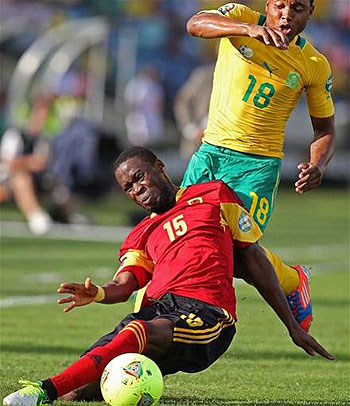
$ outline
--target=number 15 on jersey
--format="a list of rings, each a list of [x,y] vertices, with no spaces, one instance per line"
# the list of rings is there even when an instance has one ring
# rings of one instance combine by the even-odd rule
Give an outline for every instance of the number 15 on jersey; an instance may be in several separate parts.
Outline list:
[[[171,220],[167,222],[163,225],[163,227],[167,232],[170,242],[172,242],[178,237],[183,235],[187,232],[188,228],[186,223],[184,219],[184,215],[180,214]]]

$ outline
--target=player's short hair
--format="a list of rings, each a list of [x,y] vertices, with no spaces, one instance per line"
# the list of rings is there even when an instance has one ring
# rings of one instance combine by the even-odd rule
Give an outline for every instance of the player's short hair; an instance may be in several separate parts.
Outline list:
[[[126,149],[120,153],[115,162],[114,168],[115,170],[124,162],[130,158],[135,157],[139,157],[144,161],[148,163],[153,164],[157,161],[157,156],[150,150],[146,148],[138,146],[134,146]]]
[[[312,6],[314,2],[314,0],[310,0],[310,6]]]

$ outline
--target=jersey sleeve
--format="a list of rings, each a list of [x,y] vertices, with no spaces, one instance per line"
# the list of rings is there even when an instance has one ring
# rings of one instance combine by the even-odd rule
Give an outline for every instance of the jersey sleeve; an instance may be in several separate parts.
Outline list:
[[[245,5],[237,3],[228,3],[216,9],[205,10],[200,11],[200,13],[213,13],[233,19],[246,23],[261,25],[265,22],[266,18],[264,15],[251,9]]]
[[[311,75],[312,75],[310,84],[306,87],[306,96],[308,108],[310,116],[317,118],[324,118],[332,116],[334,113],[334,107],[331,95],[332,81],[331,68],[326,58],[321,54],[318,56],[313,56],[310,58],[311,68]]]
[[[220,205],[221,213],[231,232],[236,247],[242,248],[258,241],[262,237],[262,233],[259,227],[249,213],[244,207],[239,198],[223,183],[220,192]]]
[[[145,235],[144,230],[137,228],[131,232],[123,244],[120,249],[119,258],[120,265],[115,276],[127,271],[133,273],[137,281],[138,289],[146,286],[151,279],[154,267],[154,262],[146,254],[144,245]]]
[[[265,20],[264,16],[258,12],[255,11],[245,5],[237,3],[228,3],[218,8],[217,12],[229,18],[233,19],[238,20],[245,23],[256,24],[262,25]]]

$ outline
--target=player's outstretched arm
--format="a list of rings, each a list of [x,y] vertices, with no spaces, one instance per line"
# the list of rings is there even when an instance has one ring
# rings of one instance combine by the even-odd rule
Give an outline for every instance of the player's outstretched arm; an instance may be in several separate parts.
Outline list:
[[[107,283],[100,287],[92,283],[91,277],[86,279],[84,284],[74,283],[62,283],[57,291],[58,293],[65,294],[70,294],[70,296],[58,300],[58,304],[69,304],[64,308],[64,312],[68,312],[76,307],[84,306],[95,301],[101,303],[108,304],[112,304],[126,301],[130,296],[133,291],[137,289],[137,283],[134,275],[130,272],[124,272],[121,274],[116,276],[113,281]]]
[[[326,118],[317,118],[311,117],[311,119],[314,131],[314,135],[313,140],[310,146],[310,157],[309,162],[303,162],[298,165],[299,173],[299,178],[295,185],[295,191],[300,194],[302,194],[320,185],[325,170],[327,165],[333,156],[335,139],[335,135],[334,116]]]
[[[293,330],[290,334],[291,338],[296,345],[302,348],[305,352],[311,356],[315,356],[315,355],[319,354],[325,358],[330,360],[334,360],[334,356],[332,355],[322,346],[308,333],[304,330],[298,325],[298,328]]]
[[[283,50],[287,49],[289,44],[288,38],[281,31],[264,26],[246,23],[226,17],[215,12],[201,12],[191,17],[187,24],[187,30],[190,35],[203,38],[210,39],[231,37],[238,36],[244,36],[254,38],[262,42],[267,45],[271,45]]]
[[[258,244],[253,244],[248,247],[238,250],[236,259],[240,261],[240,267],[245,270],[253,284],[265,300],[273,309],[289,331],[290,336],[294,343],[300,347],[308,354],[312,356],[318,354],[330,360],[335,358],[329,353],[310,335],[299,326],[294,317],[291,311],[284,295],[281,289],[276,275],[273,268],[264,251]]]

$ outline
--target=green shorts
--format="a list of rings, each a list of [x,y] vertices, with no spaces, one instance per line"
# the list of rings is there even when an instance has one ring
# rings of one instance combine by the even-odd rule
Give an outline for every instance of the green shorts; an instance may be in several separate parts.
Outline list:
[[[243,202],[245,206],[250,212],[259,226],[263,233],[267,225],[271,214],[276,204],[276,195],[280,179],[281,159],[274,157],[269,157],[238,152],[233,150],[204,143],[192,157],[187,168],[182,182],[182,186],[188,186],[194,184],[202,183],[211,180],[220,179],[228,185],[238,196]]]

